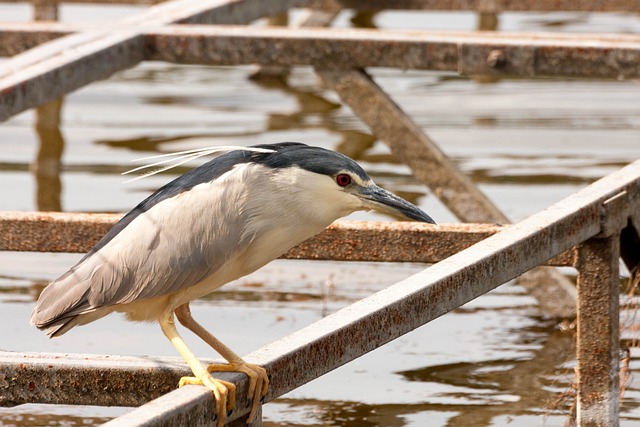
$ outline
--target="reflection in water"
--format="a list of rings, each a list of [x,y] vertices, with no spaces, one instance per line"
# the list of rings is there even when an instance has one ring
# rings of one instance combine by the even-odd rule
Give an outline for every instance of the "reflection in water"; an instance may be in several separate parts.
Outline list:
[[[460,391],[439,394],[437,399],[426,398],[423,403],[389,404],[371,404],[354,401],[333,401],[281,398],[274,404],[294,408],[304,407],[309,415],[300,423],[264,422],[265,427],[301,425],[310,426],[391,426],[426,425],[425,420],[448,420],[441,424],[450,427],[472,427],[494,426],[497,419],[504,418],[508,419],[521,416],[539,415],[542,410],[547,416],[566,412],[568,408],[558,397],[571,388],[572,369],[567,366],[575,353],[575,337],[573,333],[560,330],[547,321],[545,326],[536,325],[513,333],[522,337],[522,344],[529,345],[531,339],[545,342],[532,357],[521,360],[511,359],[501,359],[485,360],[475,363],[462,362],[445,365],[428,365],[421,369],[397,372],[406,381],[424,383],[424,390],[435,389],[436,385],[444,385]],[[415,423],[416,418],[423,421],[419,424]],[[417,415],[413,423],[408,420]]]
[[[493,425],[493,420],[500,416],[513,416],[529,414],[545,402],[548,410],[557,409],[558,388],[568,390],[570,386],[571,372],[564,366],[575,353],[575,335],[558,329],[554,324],[549,324],[543,331],[538,324],[529,330],[514,331],[518,336],[525,337],[546,332],[544,345],[529,359],[520,361],[511,359],[505,360],[496,359],[473,363],[455,363],[450,365],[428,366],[422,369],[400,372],[408,381],[419,381],[427,383],[440,383],[470,390],[460,397],[470,401],[477,400],[478,406],[475,411],[463,411],[450,419],[447,425],[453,427],[473,426],[480,427]],[[493,396],[493,403],[488,399]]]
[[[334,113],[341,108],[341,104],[330,101],[321,95],[312,91],[297,88],[288,84],[286,77],[270,75],[255,74],[251,81],[260,88],[264,90],[277,90],[295,99],[297,110],[291,113],[269,112],[266,116],[265,130],[259,132],[286,130],[295,130],[308,131],[314,129],[321,129],[339,135],[340,140],[334,149],[357,160],[362,159],[366,151],[372,147],[377,139],[371,134],[352,129],[346,129],[339,123],[335,121]],[[193,133],[166,137],[146,136],[124,139],[104,139],[96,142],[115,148],[125,148],[132,151],[148,151],[163,152],[161,145],[178,142],[187,142],[192,139],[215,138],[221,134]],[[163,97],[147,97],[146,102],[150,104],[177,105],[190,105],[190,98],[161,96]],[[240,132],[229,132],[224,135],[231,138],[238,137],[248,140],[258,132],[244,130]],[[386,156],[383,161],[397,163],[395,158]],[[178,148],[171,151],[179,151]]]
[[[355,130],[344,130],[333,118],[333,113],[341,108],[340,104],[330,101],[316,93],[299,89],[292,86],[283,78],[275,78],[262,79],[253,80],[264,89],[278,90],[295,98],[299,110],[288,114],[269,114],[267,126],[268,130],[293,129],[301,129],[320,128],[329,130],[341,136],[340,140],[334,149],[356,160],[362,159],[364,152],[372,147],[376,140],[376,136]],[[317,118],[311,124],[309,121],[309,117]]]
[[[62,98],[48,103],[36,109],[36,117],[35,128],[39,141],[39,147],[36,159],[31,168],[36,180],[36,206],[39,211],[61,211],[61,182],[60,178],[61,166],[61,158],[64,147],[64,142],[60,127],[60,120],[62,104]]]

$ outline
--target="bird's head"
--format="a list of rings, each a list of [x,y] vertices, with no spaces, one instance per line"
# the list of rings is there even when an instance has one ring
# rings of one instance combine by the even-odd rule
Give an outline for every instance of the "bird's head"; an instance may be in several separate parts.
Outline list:
[[[345,155],[333,151],[298,143],[282,143],[270,145],[261,145],[256,147],[273,150],[273,153],[253,153],[254,160],[274,170],[274,177],[287,183],[283,186],[296,194],[296,204],[308,205],[310,209],[317,210],[317,215],[324,216],[333,220],[359,210],[374,210],[399,218],[435,224],[432,218],[413,204],[376,185],[360,165]]]

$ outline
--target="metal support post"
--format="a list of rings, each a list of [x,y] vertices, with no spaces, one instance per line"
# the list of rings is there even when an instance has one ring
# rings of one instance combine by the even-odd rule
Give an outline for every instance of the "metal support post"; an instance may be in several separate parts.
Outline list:
[[[39,21],[57,21],[58,19],[59,9],[57,0],[33,0],[34,20]]]
[[[578,273],[578,327],[577,348],[577,425],[581,427],[617,427],[619,423],[620,384],[619,379],[619,273],[620,235],[616,234],[603,238],[592,238],[579,247],[577,265]]]

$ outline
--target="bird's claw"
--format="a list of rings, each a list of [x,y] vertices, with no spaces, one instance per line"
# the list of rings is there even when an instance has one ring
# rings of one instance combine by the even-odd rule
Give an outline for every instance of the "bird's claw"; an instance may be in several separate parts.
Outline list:
[[[186,385],[202,385],[213,392],[215,399],[215,412],[218,417],[217,427],[223,427],[228,412],[232,411],[235,405],[235,390],[236,388],[234,384],[214,378],[207,372],[198,377],[182,377],[179,382],[179,387],[182,387]]]
[[[227,364],[212,364],[207,367],[207,372],[225,372],[229,371],[245,373],[249,377],[248,398],[252,400],[252,407],[247,420],[248,425],[254,421],[261,403],[262,397],[266,396],[268,390],[269,382],[268,376],[266,370],[261,366],[250,364],[241,361]]]

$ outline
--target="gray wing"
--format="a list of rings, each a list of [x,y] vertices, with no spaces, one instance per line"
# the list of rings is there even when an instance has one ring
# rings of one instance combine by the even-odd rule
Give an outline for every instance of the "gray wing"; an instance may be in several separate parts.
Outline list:
[[[122,226],[110,240],[88,255],[69,271],[44,289],[32,314],[32,323],[53,336],[62,334],[75,325],[77,316],[94,312],[102,308],[171,294],[195,285],[218,270],[227,260],[245,249],[252,239],[244,233],[245,220],[242,215],[242,194],[231,185],[221,186],[215,181],[196,186],[187,191],[161,201],[135,216],[133,220]],[[234,180],[233,174],[225,180]]]

